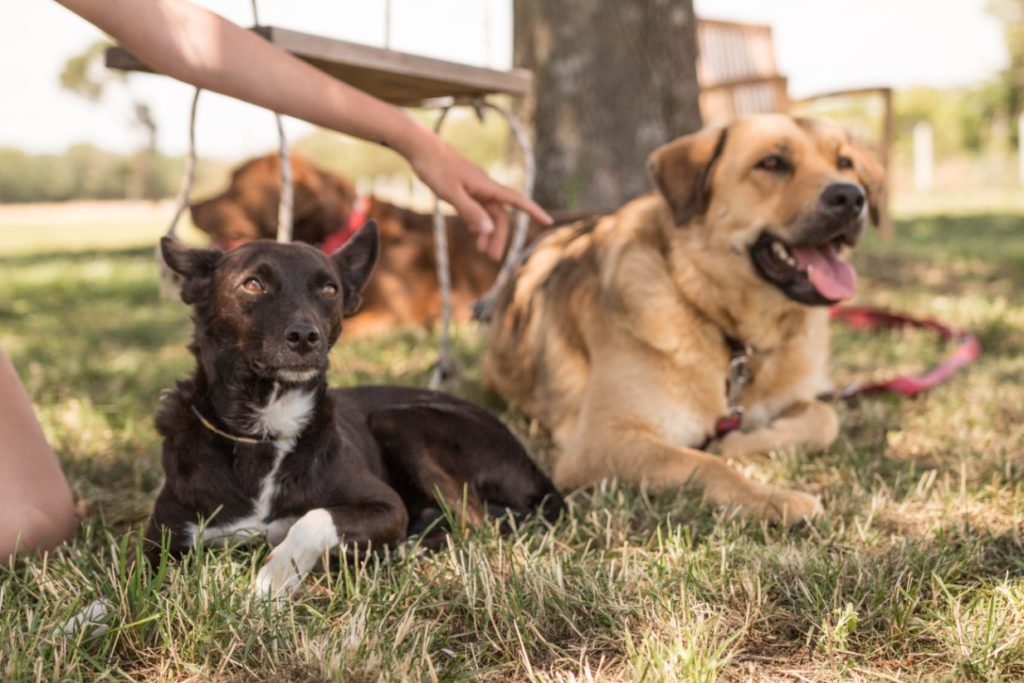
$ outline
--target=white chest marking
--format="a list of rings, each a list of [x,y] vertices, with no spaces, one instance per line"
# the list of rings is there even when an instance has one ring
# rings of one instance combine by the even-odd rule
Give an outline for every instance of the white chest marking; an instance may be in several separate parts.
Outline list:
[[[238,540],[253,539],[266,533],[272,522],[269,518],[273,501],[278,491],[277,475],[284,460],[293,450],[297,439],[308,423],[314,407],[315,395],[312,391],[292,390],[281,393],[276,385],[264,407],[254,407],[250,429],[266,437],[273,435],[276,452],[271,468],[262,480],[251,513],[244,517],[222,525],[214,524],[201,529],[203,540]],[[186,526],[186,532],[191,538],[190,544],[194,546],[200,535],[200,527],[191,523]]]
[[[281,394],[279,386],[275,385],[266,405],[261,407],[254,407],[251,428],[265,438],[273,435],[279,450],[291,451],[295,440],[308,423],[313,411],[315,398],[314,392],[301,390],[288,390]]]

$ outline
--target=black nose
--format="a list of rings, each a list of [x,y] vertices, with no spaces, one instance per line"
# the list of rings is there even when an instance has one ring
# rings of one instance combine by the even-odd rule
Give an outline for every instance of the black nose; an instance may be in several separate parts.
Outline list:
[[[863,190],[856,185],[849,183],[833,183],[826,187],[820,198],[821,204],[826,211],[838,217],[854,217],[860,214],[865,204],[865,196]]]
[[[313,350],[318,346],[321,339],[321,335],[318,329],[310,323],[306,322],[293,323],[293,324],[287,328],[285,335],[285,339],[289,348],[295,351],[302,352],[307,352]]]

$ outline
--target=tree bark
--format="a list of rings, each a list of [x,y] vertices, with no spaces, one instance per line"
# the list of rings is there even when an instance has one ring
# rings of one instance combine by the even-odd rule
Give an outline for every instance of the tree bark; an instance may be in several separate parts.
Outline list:
[[[692,0],[515,0],[515,28],[514,51],[516,65],[534,71],[534,94],[522,104],[522,116],[533,125],[537,159],[536,200],[548,209],[613,209],[650,188],[644,161],[655,147],[675,137],[697,130],[701,124],[698,102],[696,29]]]

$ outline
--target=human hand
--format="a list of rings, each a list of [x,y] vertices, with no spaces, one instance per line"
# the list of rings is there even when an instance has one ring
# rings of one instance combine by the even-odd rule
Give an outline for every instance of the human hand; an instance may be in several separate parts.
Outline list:
[[[501,257],[509,234],[509,223],[505,205],[511,205],[524,211],[541,224],[550,225],[553,219],[536,203],[517,192],[494,181],[478,166],[465,158],[435,135],[424,129],[414,149],[406,155],[415,173],[437,196],[451,204],[477,236],[477,248],[496,260]]]

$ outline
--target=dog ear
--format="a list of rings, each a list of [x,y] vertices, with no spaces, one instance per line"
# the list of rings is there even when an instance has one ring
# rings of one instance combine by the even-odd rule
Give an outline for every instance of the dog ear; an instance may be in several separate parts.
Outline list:
[[[343,246],[332,254],[331,258],[337,268],[342,284],[344,308],[342,313],[347,316],[354,314],[358,309],[362,301],[362,292],[377,262],[380,248],[380,240],[378,226],[374,220],[370,220]]]
[[[649,157],[647,166],[650,173],[673,213],[675,224],[680,226],[706,211],[710,197],[710,182],[712,170],[724,147],[727,135],[727,127],[707,127],[697,132],[677,139],[658,147]]]
[[[877,228],[880,221],[880,212],[883,199],[885,171],[876,159],[873,153],[864,146],[854,144],[852,148],[852,154],[854,165],[859,181],[866,191],[870,219]]]
[[[210,279],[223,253],[219,250],[191,248],[170,237],[163,237],[160,243],[161,253],[166,264],[185,279],[181,289],[181,296],[183,301],[188,304],[193,304],[200,300],[210,286]]]

